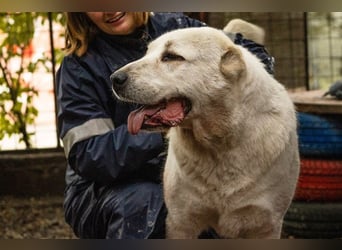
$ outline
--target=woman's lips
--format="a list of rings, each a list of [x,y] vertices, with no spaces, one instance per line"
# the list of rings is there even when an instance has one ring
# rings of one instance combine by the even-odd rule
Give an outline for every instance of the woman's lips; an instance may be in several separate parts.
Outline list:
[[[106,23],[113,23],[118,21],[123,17],[124,17],[126,13],[124,12],[120,14],[106,20]]]

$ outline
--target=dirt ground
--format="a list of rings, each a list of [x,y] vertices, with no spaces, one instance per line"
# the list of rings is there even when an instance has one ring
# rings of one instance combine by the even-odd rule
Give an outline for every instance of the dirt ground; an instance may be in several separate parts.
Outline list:
[[[76,238],[69,226],[65,223],[62,204],[63,200],[63,197],[56,196],[34,197],[24,197],[4,196],[0,196],[0,239],[76,239]]]
[[[64,214],[62,205],[63,203],[63,197],[57,196],[27,197],[7,196],[0,196],[0,240],[3,239],[78,239],[73,233],[71,229],[64,220]],[[284,238],[294,238],[288,236]]]

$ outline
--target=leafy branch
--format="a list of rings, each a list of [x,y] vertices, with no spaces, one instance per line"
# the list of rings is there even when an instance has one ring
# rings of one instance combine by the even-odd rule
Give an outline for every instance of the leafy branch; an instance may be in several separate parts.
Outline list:
[[[38,96],[38,92],[34,87],[34,82],[23,75],[31,75],[41,67],[48,71],[52,70],[48,67],[50,60],[44,53],[39,59],[34,60],[29,56],[27,56],[30,52],[35,29],[35,23],[40,18],[44,23],[47,19],[47,13],[33,13],[25,12],[23,13],[0,13],[0,141],[6,136],[19,135],[19,142],[24,142],[26,148],[32,148],[31,137],[34,133],[28,131],[28,126],[33,124],[38,114],[38,110],[34,106],[34,98]],[[61,15],[53,14],[54,20],[61,22]]]

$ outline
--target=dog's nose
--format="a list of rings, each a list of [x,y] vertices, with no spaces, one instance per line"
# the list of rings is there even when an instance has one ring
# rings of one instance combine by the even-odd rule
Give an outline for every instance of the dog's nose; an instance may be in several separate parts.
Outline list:
[[[125,72],[120,71],[113,73],[110,77],[111,82],[112,82],[114,88],[114,85],[119,85],[119,86],[124,84],[128,78],[128,76]]]

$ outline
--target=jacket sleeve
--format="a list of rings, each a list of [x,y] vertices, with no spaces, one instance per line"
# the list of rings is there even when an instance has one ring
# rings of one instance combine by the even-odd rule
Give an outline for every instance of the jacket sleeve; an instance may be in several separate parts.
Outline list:
[[[57,92],[58,108],[58,128],[63,142],[68,163],[73,170],[79,175],[88,180],[104,183],[111,182],[129,176],[138,175],[144,172],[143,168],[156,167],[160,167],[163,161],[163,157],[158,157],[164,150],[162,135],[157,133],[141,133],[134,136],[128,133],[126,124],[122,124],[116,127],[111,116],[109,97],[115,98],[104,91],[111,91],[104,80],[102,81],[81,66],[77,61],[71,57],[66,57],[63,62],[57,74],[57,78],[58,88]]]

